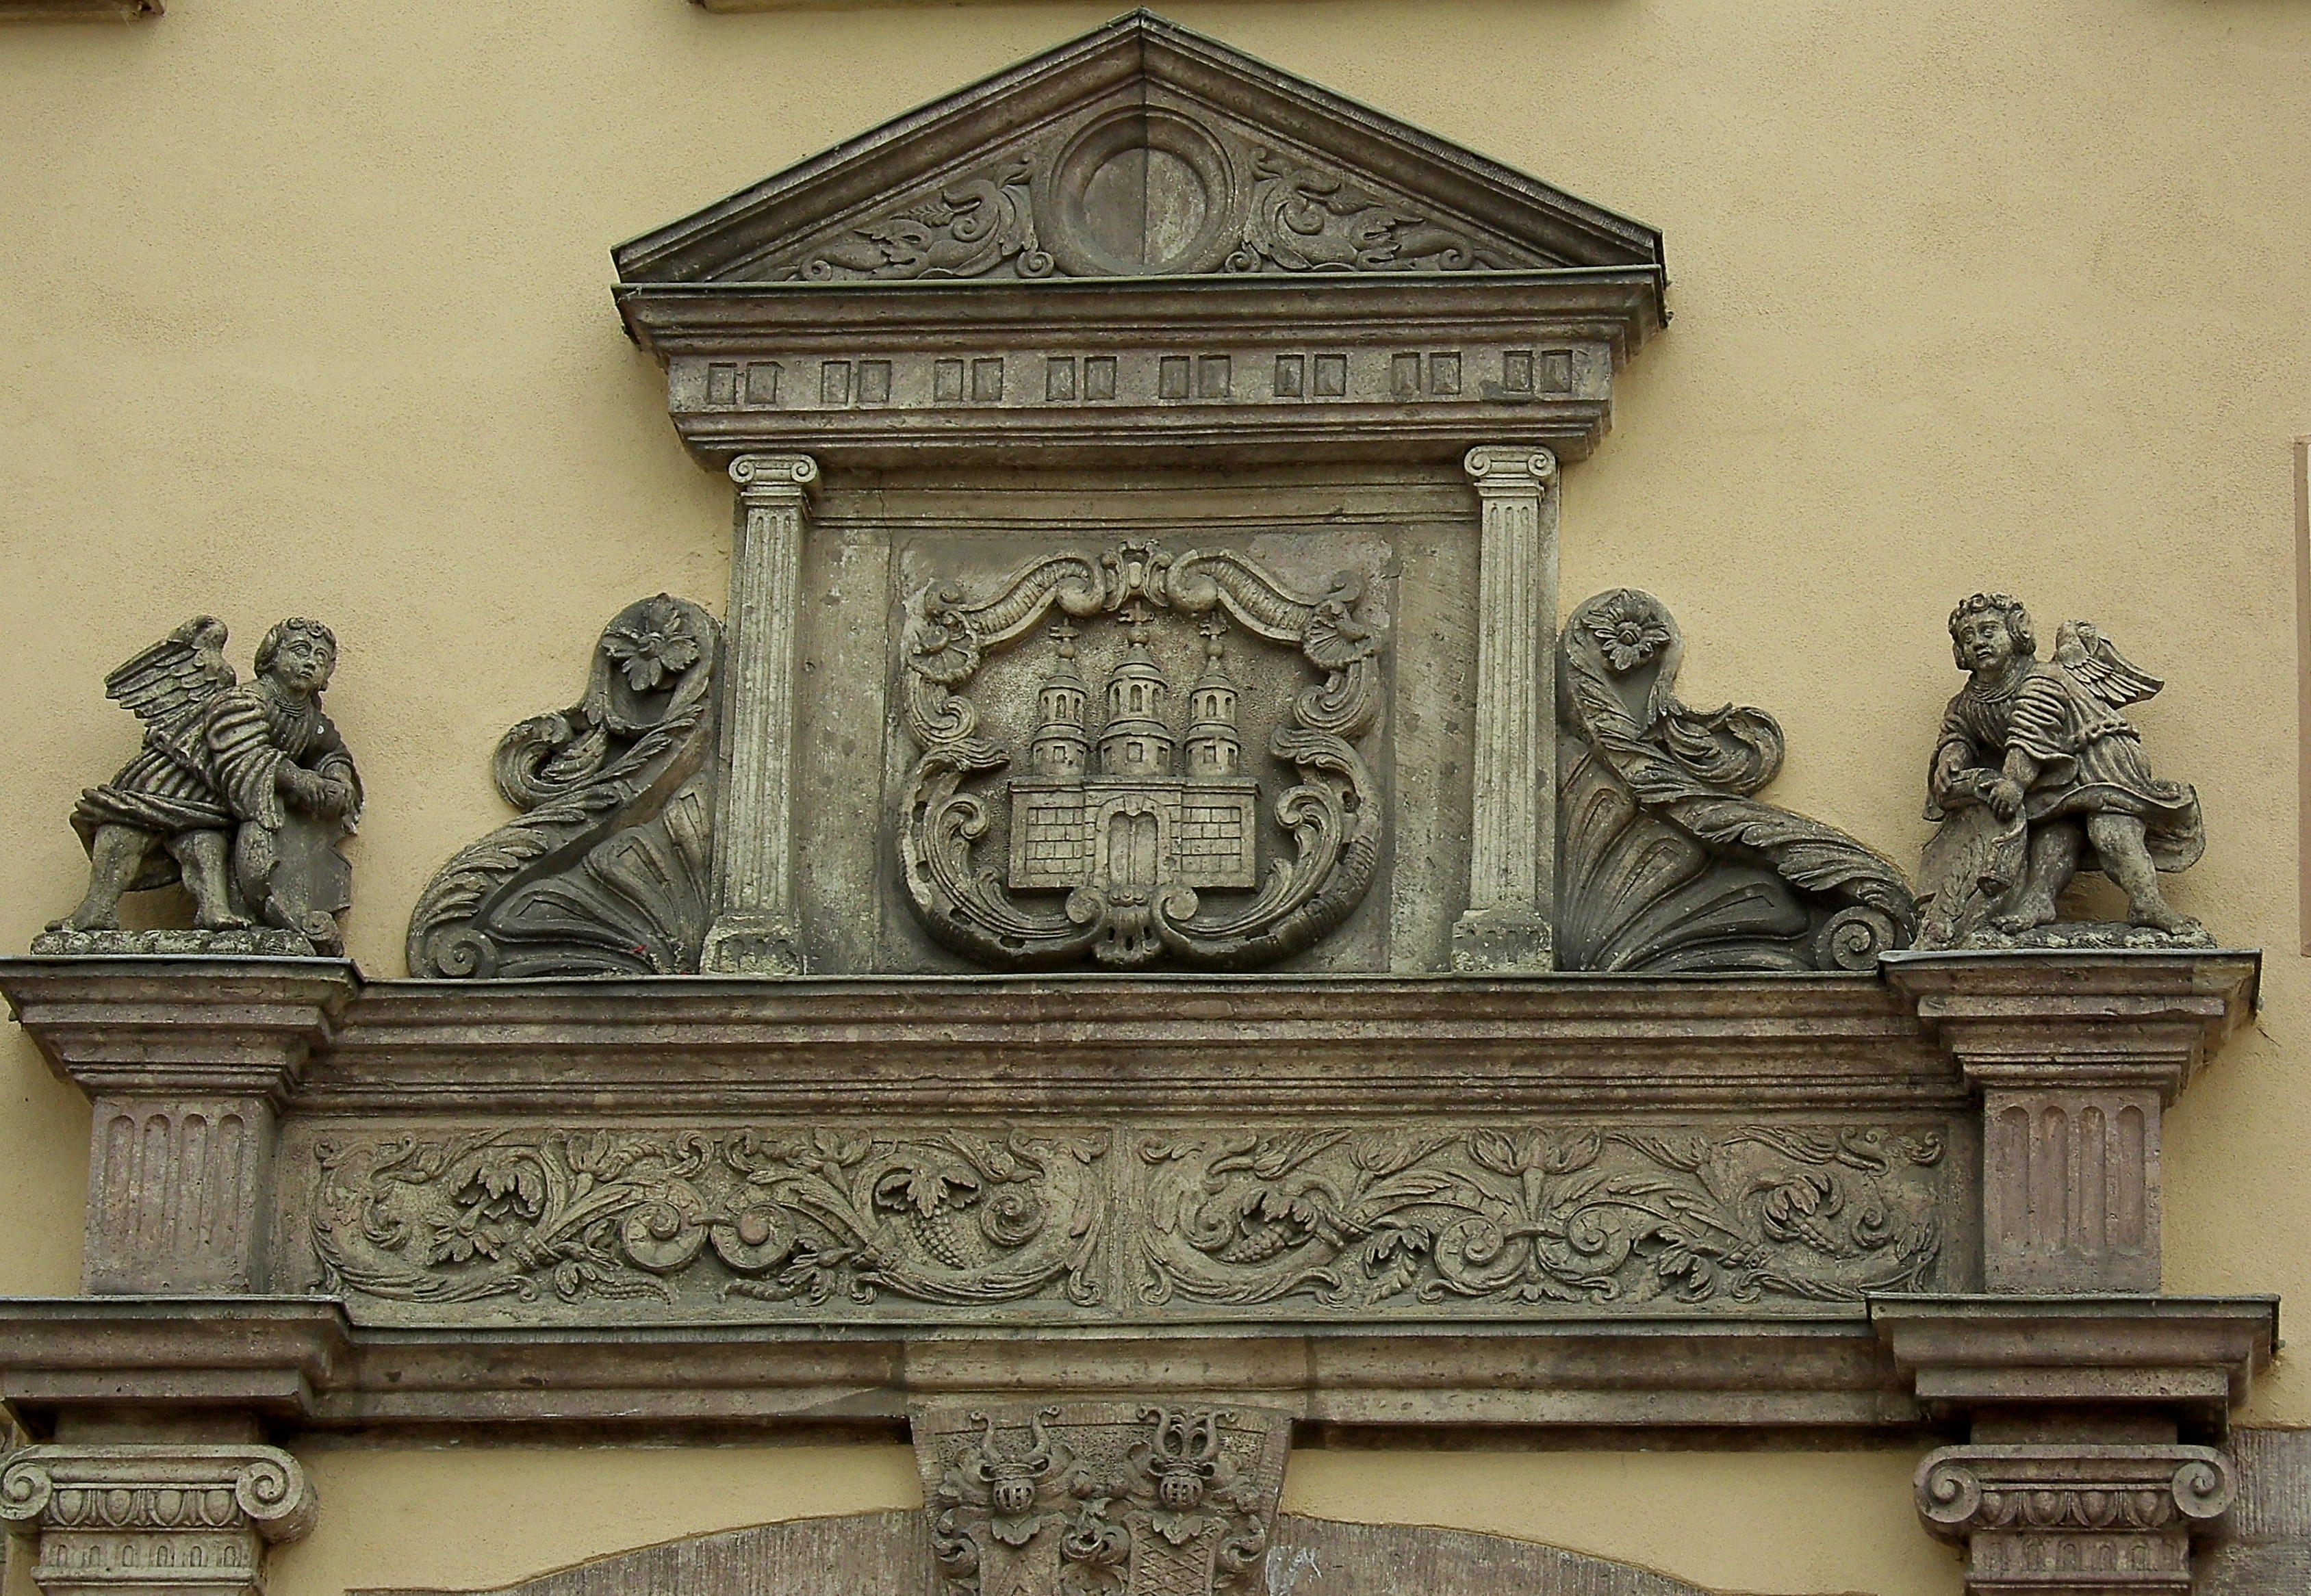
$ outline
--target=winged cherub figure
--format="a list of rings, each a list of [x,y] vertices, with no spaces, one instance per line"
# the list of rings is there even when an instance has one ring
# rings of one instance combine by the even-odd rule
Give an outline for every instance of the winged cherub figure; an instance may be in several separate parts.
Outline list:
[[[2196,934],[2200,926],[2165,901],[2157,875],[2185,868],[2201,858],[2205,843],[2198,799],[2191,786],[2152,777],[2137,729],[2119,711],[2159,692],[2164,683],[2132,667],[2094,626],[2073,620],[2060,630],[2053,664],[2039,661],[2032,620],[2019,602],[2003,594],[1975,594],[1956,606],[1949,624],[1957,664],[1973,678],[1949,703],[1930,768],[1927,818],[1944,823],[1926,849],[1921,868],[1922,947],[1953,946],[1986,927],[2012,936],[2057,920],[2057,898],[2080,869],[2099,870],[2126,893],[2130,922],[2176,936]]]
[[[144,722],[144,746],[109,783],[83,790],[71,820],[92,860],[88,890],[80,905],[50,930],[116,929],[123,894],[182,881],[194,901],[196,926],[213,930],[266,925],[301,934],[324,954],[342,948],[335,911],[344,907],[345,867],[333,846],[357,821],[362,792],[354,765],[319,703],[337,658],[335,635],[318,621],[286,618],[269,630],[255,653],[256,680],[242,685],[222,655],[227,628],[213,616],[191,620],[108,676],[105,692]]]

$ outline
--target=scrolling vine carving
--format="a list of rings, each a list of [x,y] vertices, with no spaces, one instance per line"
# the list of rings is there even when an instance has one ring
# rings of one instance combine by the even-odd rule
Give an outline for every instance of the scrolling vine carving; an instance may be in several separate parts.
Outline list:
[[[899,837],[909,897],[932,937],[964,955],[995,966],[1037,969],[1091,958],[1116,967],[1144,967],[1167,956],[1194,967],[1253,968],[1304,950],[1341,923],[1363,898],[1377,869],[1383,816],[1374,780],[1356,746],[1379,712],[1382,628],[1364,609],[1361,579],[1343,572],[1321,595],[1298,593],[1245,556],[1226,551],[1166,552],[1158,544],[1126,542],[1097,556],[1070,551],[1031,561],[984,597],[952,581],[929,583],[906,600],[902,715],[920,752],[907,784]],[[1298,692],[1267,746],[1299,779],[1276,800],[1271,814],[1295,848],[1294,859],[1273,863],[1248,897],[1207,908],[1194,886],[1175,875],[1101,871],[1073,888],[1058,913],[1024,907],[972,854],[994,820],[990,805],[965,781],[1010,763],[1010,753],[979,735],[979,710],[964,691],[988,655],[1022,639],[1053,607],[1070,619],[1117,614],[1129,606],[1141,625],[1150,612],[1225,618],[1261,641],[1295,650],[1320,678]],[[1169,730],[1147,721],[1153,737],[1168,739]]]
[[[1218,246],[1208,257],[1229,274],[1503,271],[1548,264],[1528,251],[1438,219],[1428,210],[1302,158],[1200,125],[1196,140],[1212,152],[1193,171],[1183,162],[1171,167],[1193,212],[1210,214]],[[1084,229],[1082,185],[1097,166],[1029,149],[1015,152],[805,249],[794,264],[772,268],[777,275],[810,281],[915,280],[1081,275],[1089,261],[1114,268],[1116,255],[1074,235]],[[1178,271],[1183,264],[1160,249],[1141,250],[1140,269]]]
[[[1721,1132],[1574,1126],[1513,1131],[1482,1128],[1441,1134],[1314,1129],[1277,1134],[1149,1136],[1138,1144],[1149,1182],[1140,1255],[1143,1295],[1243,1305],[1309,1295],[1325,1306],[1368,1309],[1385,1304],[1694,1305],[1859,1300],[1867,1291],[1928,1290],[1942,1245],[1934,1172],[1945,1151],[1939,1134],[1865,1127],[1750,1126]]]
[[[1107,1202],[1092,1167],[1105,1152],[1100,1139],[951,1133],[890,1138],[845,1127],[788,1131],[483,1131],[440,1137],[403,1136],[316,1144],[318,1177],[310,1231],[326,1288],[409,1303],[455,1303],[504,1296],[536,1303],[546,1290],[566,1304],[589,1298],[725,1302],[731,1297],[815,1308],[835,1298],[868,1304],[885,1293],[921,1304],[1006,1303],[1055,1294],[1080,1306],[1096,1302]]]

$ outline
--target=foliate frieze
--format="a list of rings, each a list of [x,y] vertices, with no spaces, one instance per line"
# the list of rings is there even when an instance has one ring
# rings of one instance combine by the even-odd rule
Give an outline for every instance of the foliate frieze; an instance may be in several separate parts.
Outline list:
[[[1099,1301],[1109,1196],[1095,1173],[1106,1149],[1099,1137],[945,1133],[894,1137],[855,1126],[768,1130],[497,1130],[317,1139],[311,1148],[314,1184],[310,1234],[321,1288],[395,1304],[547,1303],[589,1307],[632,1303],[724,1314],[754,1303],[816,1313],[831,1303],[968,1305],[1043,1301],[1082,1308]]]
[[[1131,543],[1038,556],[985,588],[943,578],[921,584],[904,601],[899,710],[918,754],[901,796],[896,825],[906,893],[928,934],[957,954],[998,968],[1039,968],[1085,962],[1136,969],[1166,960],[1212,970],[1257,968],[1312,946],[1356,910],[1377,873],[1385,824],[1381,791],[1361,747],[1382,712],[1386,619],[1367,596],[1373,572],[1342,571],[1320,589],[1303,590],[1243,552]],[[1030,670],[981,671],[1057,615]],[[1024,746],[1008,747],[982,732],[982,704]]]
[[[1576,1125],[1432,1132],[1324,1129],[1262,1136],[1248,1132],[1148,1136],[1135,1144],[1147,1180],[1137,1257],[1146,1301],[1245,1304],[1295,1301],[1369,1312],[1415,1313],[1438,1306],[1740,1309],[1859,1300],[1865,1292],[1932,1290],[1945,1243],[1945,1145],[1940,1134],[1871,1126],[1749,1126],[1716,1130]]]
[[[916,1411],[911,1417],[935,1552],[949,1596],[1206,1596],[1210,1592],[1255,1590],[1281,1491],[1291,1418],[1280,1411],[1152,1400],[982,1409]]]
[[[1317,1317],[1410,1322],[1628,1313],[1815,1313],[1879,1292],[1960,1286],[1968,1182],[1955,1177],[1944,1125],[1932,1122],[1516,1122],[1408,1131],[1333,1125],[1259,1129],[1148,1124],[955,1131],[838,1124],[673,1130],[503,1129],[319,1136],[301,1144],[303,1285],[348,1296],[358,1318],[413,1323],[469,1318],[579,1323],[641,1316],[920,1321],[1043,1311],[1075,1321],[1175,1322],[1271,1303]]]

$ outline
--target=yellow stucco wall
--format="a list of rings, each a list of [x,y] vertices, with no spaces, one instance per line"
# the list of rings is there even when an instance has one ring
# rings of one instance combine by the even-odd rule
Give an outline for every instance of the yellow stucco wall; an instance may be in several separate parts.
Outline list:
[[[1176,19],[1664,230],[1679,319],[1623,376],[1615,436],[1566,483],[1564,595],[1637,584],[1665,598],[1688,632],[1687,700],[1754,702],[1781,717],[1792,752],[1775,798],[1914,858],[1923,750],[1954,675],[1940,625],[1951,601],[1983,585],[2021,593],[2045,622],[2089,615],[2171,686],[2140,715],[2159,769],[2199,784],[2211,852],[2174,894],[2233,944],[2268,946],[2264,1011],[2167,1121],[2168,1288],[2311,1296],[2304,1147],[2311,1138],[2311,979],[2297,947],[2290,438],[2311,429],[2311,9],[2273,0],[1306,0],[1174,5]],[[574,696],[583,648],[624,603],[665,588],[720,607],[728,489],[688,462],[665,421],[659,373],[625,342],[607,303],[607,247],[1106,17],[1106,5],[881,6],[713,18],[678,0],[292,5],[176,0],[156,24],[0,29],[0,946],[18,947],[77,894],[83,859],[63,818],[78,787],[114,770],[135,734],[98,690],[106,669],[196,609],[222,613],[243,650],[281,613],[329,619],[345,655],[330,702],[370,783],[351,940],[369,972],[400,974],[402,927],[415,893],[449,850],[500,822],[486,754],[506,725]],[[1724,1588],[1949,1596],[1958,1564],[1914,1527],[1904,1455],[1459,1454],[1304,1453],[1288,1487],[1295,1511],[1469,1525],[1644,1562]],[[899,1449],[314,1453],[324,1525],[279,1562],[277,1596],[319,1596],[351,1584],[488,1583],[662,1537],[778,1517],[906,1504],[914,1487]],[[0,1292],[74,1290],[87,1111],[13,1031],[0,1039]],[[2311,1424],[2311,1383],[2283,1357],[2246,1417]]]

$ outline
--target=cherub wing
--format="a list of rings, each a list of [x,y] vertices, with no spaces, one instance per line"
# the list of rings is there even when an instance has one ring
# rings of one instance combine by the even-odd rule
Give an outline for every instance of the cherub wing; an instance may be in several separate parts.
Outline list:
[[[236,684],[236,672],[222,655],[228,631],[221,621],[206,615],[193,618],[113,671],[105,680],[106,695],[131,711],[154,732],[166,735],[211,699]]]
[[[2162,691],[2164,682],[2133,667],[2092,624],[2072,620],[2060,627],[2054,660],[2090,696],[2114,711],[2146,699]]]

